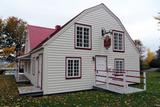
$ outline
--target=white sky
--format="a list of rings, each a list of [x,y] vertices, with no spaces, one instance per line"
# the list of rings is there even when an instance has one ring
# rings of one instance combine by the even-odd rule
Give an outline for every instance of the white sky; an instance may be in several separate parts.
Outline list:
[[[78,14],[85,9],[99,4],[103,3],[114,13],[118,16],[128,31],[132,38],[133,39],[140,39],[143,43],[146,48],[149,48],[154,51],[157,50],[160,45],[160,31],[158,31],[158,28],[157,21],[152,17],[157,16],[158,11],[159,13],[160,11],[160,0],[0,0],[0,18],[6,18],[9,16],[15,16],[21,18],[29,23],[29,24],[53,28],[54,26],[58,24],[62,25]]]

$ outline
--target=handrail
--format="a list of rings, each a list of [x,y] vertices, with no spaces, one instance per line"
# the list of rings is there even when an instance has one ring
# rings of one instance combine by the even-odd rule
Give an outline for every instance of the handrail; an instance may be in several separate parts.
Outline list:
[[[143,89],[146,90],[146,72],[142,71],[132,70],[124,70],[118,71],[115,69],[111,69],[113,70],[95,70],[98,72],[105,72],[102,74],[96,74],[96,76],[102,78],[100,77],[104,78],[102,77],[106,78],[105,81],[101,81],[97,80],[95,81],[100,82],[106,84],[107,84],[107,86],[110,84],[118,86],[120,86],[124,87],[124,91],[128,88],[128,84],[131,83],[135,84],[140,82],[131,81],[127,79],[129,78],[126,77],[135,78],[143,79],[143,84],[142,82],[143,86]],[[140,72],[138,73],[142,72],[143,74],[143,76],[137,76],[129,74],[127,73],[130,72]],[[110,81],[111,79],[115,81],[120,81],[124,84],[115,83],[117,82],[113,83],[113,81]],[[113,76],[109,75],[111,72]],[[118,77],[119,76],[121,77]]]
[[[125,79],[121,78],[120,78],[108,77],[111,78],[114,80],[119,81],[123,81]]]
[[[113,70],[107,69],[109,70],[97,70],[95,71],[106,72],[116,72],[114,71],[122,73],[127,72],[144,72],[146,71],[133,70],[121,70],[119,71],[115,69],[111,69]]]
[[[97,75],[96,76],[102,77],[106,77],[108,76],[101,75]]]
[[[98,80],[95,81],[97,82],[106,83],[106,82]]]
[[[145,77],[143,76],[138,76],[126,75],[126,77],[139,78],[145,79]]]
[[[143,71],[135,70],[123,69],[121,71],[134,72],[145,72]],[[118,69],[112,69],[112,71],[116,71]]]

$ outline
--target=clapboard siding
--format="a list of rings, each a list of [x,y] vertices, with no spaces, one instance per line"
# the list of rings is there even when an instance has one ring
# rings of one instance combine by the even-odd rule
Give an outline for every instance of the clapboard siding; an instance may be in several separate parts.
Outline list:
[[[135,48],[132,42],[128,36],[127,33],[123,27],[113,16],[110,12],[105,12],[107,11],[103,8],[98,8],[100,9],[95,9],[94,11],[86,13],[83,17],[79,18],[75,23],[80,23],[90,25],[92,26],[92,50],[87,50],[75,49],[74,46],[74,23],[66,29],[61,35],[59,35],[52,41],[48,44],[44,46],[44,54],[45,52],[44,59],[45,64],[44,66],[46,75],[45,73],[44,80],[45,78],[44,94],[48,94],[66,92],[83,90],[87,89],[91,89],[92,87],[95,83],[95,60],[94,62],[92,58],[96,55],[106,55],[107,57],[107,63],[108,67],[110,67],[114,68],[114,59],[117,58],[124,58],[125,60],[125,69],[138,70],[139,70],[139,55],[135,49]],[[107,30],[105,31],[111,30],[115,30],[124,31],[125,37],[125,53],[113,52],[112,47],[112,43],[111,46],[108,50],[103,47],[103,39],[101,35],[101,28],[103,27]],[[82,75],[81,79],[65,79],[65,58],[68,57],[81,57],[82,59]]]

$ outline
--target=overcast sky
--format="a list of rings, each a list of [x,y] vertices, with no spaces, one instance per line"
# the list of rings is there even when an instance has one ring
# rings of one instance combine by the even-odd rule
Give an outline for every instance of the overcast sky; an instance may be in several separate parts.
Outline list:
[[[153,51],[157,50],[160,45],[160,31],[157,30],[160,29],[160,28],[157,24],[157,22],[154,18],[160,10],[160,0],[0,0],[0,18],[6,18],[9,16],[15,16],[21,18],[29,23],[29,24],[53,28],[54,26],[58,24],[62,25],[64,24],[76,15],[78,14],[85,9],[99,4],[103,3],[114,13],[118,16],[133,39],[139,39],[142,41],[146,48],[149,48],[153,50]]]

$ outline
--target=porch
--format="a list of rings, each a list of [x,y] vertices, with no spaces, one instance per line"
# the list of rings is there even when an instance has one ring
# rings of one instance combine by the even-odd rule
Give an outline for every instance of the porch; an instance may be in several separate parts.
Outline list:
[[[28,54],[22,55],[24,56],[19,56],[17,59],[17,71],[15,77],[16,77],[16,81],[18,84],[18,90],[20,95],[27,95],[32,96],[43,95],[42,87],[41,82],[41,71],[40,73],[41,69],[39,68],[43,67],[41,65],[42,63],[38,60],[41,59],[42,59],[42,54],[41,57],[35,57],[37,58],[33,60],[37,63],[32,64],[34,65],[34,69],[31,69],[31,56],[29,52]],[[34,71],[34,75],[38,75],[33,77],[31,76],[33,76],[33,72],[31,72],[31,70]],[[35,81],[32,80],[35,79]]]
[[[98,74],[96,73],[96,82],[95,86],[92,86],[94,87],[92,88],[105,90],[121,94],[129,94],[139,92],[145,91],[146,89],[146,74],[147,73],[138,71],[130,70],[125,70],[121,71],[111,70],[107,71],[99,70],[95,72],[99,72],[98,73]],[[135,75],[138,74],[140,75]]]
[[[19,74],[18,78],[16,77],[15,76],[16,82],[18,87],[19,95],[34,96],[44,95],[43,94],[43,92],[41,88],[37,87],[32,84],[31,83],[29,79],[23,74]]]
[[[140,92],[145,91],[145,90],[133,87],[127,86],[129,87],[125,89],[122,87],[117,86],[110,84],[108,85],[103,85],[93,86],[94,89],[100,89],[113,92],[121,94],[128,94]]]
[[[30,72],[30,64],[29,66],[30,60],[30,54],[26,54],[22,56],[19,56],[17,59],[17,69],[15,73],[16,82],[18,83],[18,82],[22,83],[23,82],[29,82],[29,79],[25,77],[27,76],[24,75],[25,72]]]

